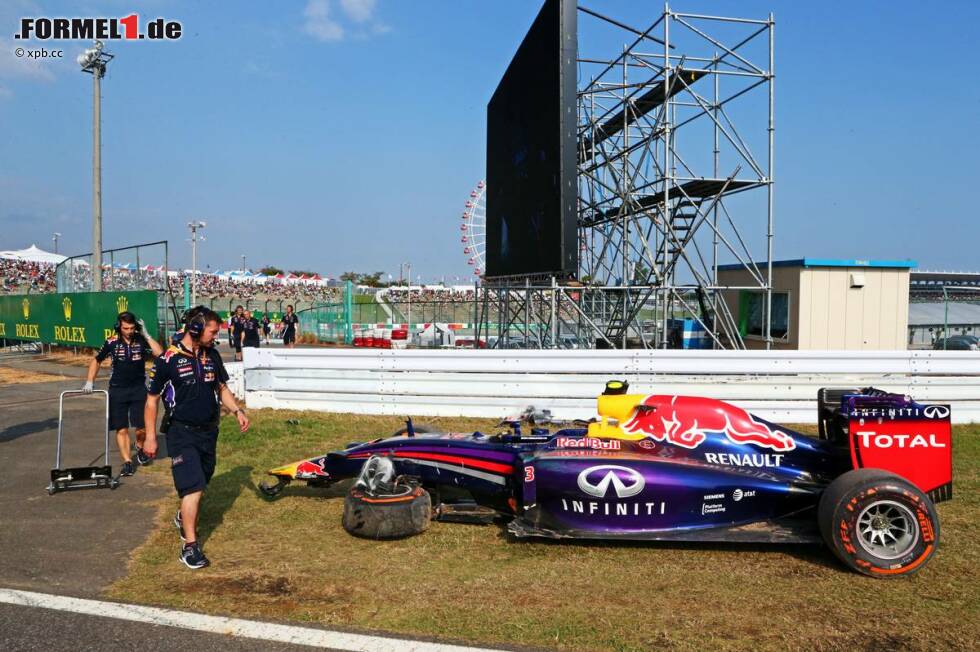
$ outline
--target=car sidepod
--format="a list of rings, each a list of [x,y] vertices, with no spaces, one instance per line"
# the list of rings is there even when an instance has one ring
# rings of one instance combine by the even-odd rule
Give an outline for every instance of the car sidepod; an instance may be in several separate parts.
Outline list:
[[[734,444],[721,433],[708,433],[701,445],[691,449],[647,439],[628,441],[557,437],[547,446],[522,456],[520,515],[509,524],[509,532],[519,537],[673,540],[819,541],[814,508],[825,485],[849,463],[845,457],[815,439],[793,433],[798,443],[793,449],[779,453],[764,451],[751,444]]]

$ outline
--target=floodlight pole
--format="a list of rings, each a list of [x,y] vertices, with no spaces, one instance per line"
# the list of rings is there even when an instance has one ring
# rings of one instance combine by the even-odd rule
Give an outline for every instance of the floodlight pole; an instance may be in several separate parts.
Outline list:
[[[54,246],[54,253],[58,253],[58,244],[59,238],[61,234],[57,232],[54,232],[52,238]]]
[[[196,261],[196,249],[198,237],[197,230],[205,227],[206,223],[202,221],[194,221],[188,223],[191,233],[192,252],[191,305],[196,307],[197,266]]]
[[[105,74],[106,68],[113,55],[104,51],[101,41],[95,41],[95,47],[85,51],[77,60],[83,72],[91,74],[93,78],[93,240],[93,258],[92,262],[93,284],[93,291],[102,291],[102,207],[101,184],[101,79]]]

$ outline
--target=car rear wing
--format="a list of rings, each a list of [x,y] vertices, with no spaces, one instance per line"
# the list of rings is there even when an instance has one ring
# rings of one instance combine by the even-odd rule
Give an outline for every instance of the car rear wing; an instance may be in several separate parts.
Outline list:
[[[820,437],[849,448],[854,468],[878,468],[898,474],[927,493],[935,503],[952,498],[952,443],[950,406],[945,404],[922,404],[905,395],[890,393],[870,387],[862,389],[838,388],[821,388],[818,393],[818,414]]]

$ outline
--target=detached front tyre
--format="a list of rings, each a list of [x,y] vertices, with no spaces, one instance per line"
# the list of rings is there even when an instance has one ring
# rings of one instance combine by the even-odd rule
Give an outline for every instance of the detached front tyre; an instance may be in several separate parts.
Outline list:
[[[920,490],[899,476],[879,469],[859,469],[847,472],[834,480],[821,496],[818,509],[818,523],[825,542],[844,563],[857,572],[874,577],[888,578],[911,574],[923,566],[936,551],[939,538],[939,521],[933,502]]]
[[[429,494],[420,486],[412,484],[396,484],[391,490],[383,493],[369,493],[358,487],[353,488],[345,498],[343,520],[343,527],[349,533],[358,537],[374,539],[395,539],[419,534],[428,528],[431,518],[431,500]]]

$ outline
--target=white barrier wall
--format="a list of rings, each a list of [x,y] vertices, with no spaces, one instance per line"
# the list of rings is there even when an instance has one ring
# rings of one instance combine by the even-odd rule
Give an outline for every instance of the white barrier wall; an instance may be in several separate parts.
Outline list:
[[[240,399],[245,398],[245,376],[243,362],[233,362],[225,362],[224,365],[229,376],[228,388]]]
[[[245,349],[244,367],[245,395],[249,406],[390,415],[501,417],[519,413],[530,405],[551,410],[556,418],[588,418],[595,415],[595,399],[609,379],[628,379],[632,392],[707,396],[729,401],[764,418],[779,422],[811,423],[817,421],[816,398],[819,387],[873,387],[911,395],[918,401],[952,403],[954,422],[980,422],[980,356],[975,352],[913,351],[822,351],[504,350],[268,349]]]

